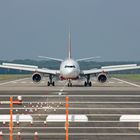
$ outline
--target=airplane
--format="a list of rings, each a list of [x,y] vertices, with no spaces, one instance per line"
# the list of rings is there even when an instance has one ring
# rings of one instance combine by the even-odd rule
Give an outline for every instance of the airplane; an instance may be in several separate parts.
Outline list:
[[[72,58],[71,51],[71,34],[69,31],[69,38],[68,53],[68,57],[66,60],[54,58],[50,57],[40,56],[39,57],[57,61],[61,62],[59,70],[55,70],[44,68],[39,68],[38,66],[30,65],[17,64],[9,63],[2,63],[0,66],[0,68],[12,69],[19,70],[28,71],[33,72],[32,79],[33,82],[35,83],[39,83],[42,79],[43,76],[48,75],[49,77],[49,79],[47,85],[50,86],[55,86],[55,82],[53,79],[56,75],[56,77],[58,76],[60,80],[67,80],[68,82],[68,87],[71,87],[72,85],[72,81],[75,80],[81,79],[83,77],[86,79],[84,83],[84,86],[92,86],[91,78],[91,74],[92,75],[96,76],[98,81],[101,83],[105,83],[108,79],[108,72],[119,71],[136,69],[140,69],[140,65],[139,67],[137,64],[116,65],[108,66],[104,66],[98,69],[97,68],[86,70],[81,70],[79,65],[78,62],[83,61],[85,61],[93,59],[95,57],[84,58],[75,60]]]

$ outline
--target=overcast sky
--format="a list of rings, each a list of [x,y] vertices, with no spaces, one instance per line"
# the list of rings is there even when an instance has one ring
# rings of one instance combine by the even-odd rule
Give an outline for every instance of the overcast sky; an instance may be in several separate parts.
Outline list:
[[[125,60],[123,61],[132,60],[136,60],[140,61],[140,0],[1,0],[0,3],[0,59],[6,60],[21,59],[36,59],[38,55],[41,55],[59,58],[67,58],[67,53],[68,39],[69,25],[71,26],[72,40],[72,54],[74,58],[79,58],[95,56],[102,56],[101,60],[109,61],[114,60]]]

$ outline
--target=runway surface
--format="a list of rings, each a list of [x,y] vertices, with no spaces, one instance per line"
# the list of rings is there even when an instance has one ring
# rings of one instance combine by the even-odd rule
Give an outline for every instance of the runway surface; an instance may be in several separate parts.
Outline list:
[[[10,81],[0,82],[0,102],[3,103],[3,101],[8,101],[11,96],[16,100],[17,96],[21,95],[23,99],[22,105],[14,105],[13,110],[13,114],[19,114],[31,115],[34,121],[26,123],[20,122],[22,123],[15,122],[13,132],[14,136],[14,140],[18,139],[18,132],[21,132],[21,140],[32,140],[36,139],[34,135],[37,131],[39,140],[65,140],[65,122],[47,122],[46,117],[51,114],[56,115],[65,115],[66,110],[65,103],[66,105],[65,98],[69,96],[69,114],[76,115],[83,115],[87,116],[88,120],[87,122],[69,122],[69,139],[72,140],[113,140],[111,139],[118,140],[118,139],[125,140],[136,140],[140,139],[140,130],[138,121],[134,122],[120,122],[120,117],[123,115],[140,115],[140,83],[136,83],[124,81],[117,79],[112,78],[111,80],[104,84],[100,84],[93,79],[93,87],[83,87],[83,81],[73,82],[73,87],[67,87],[65,82],[58,81],[56,84],[56,87],[47,87],[47,81],[43,80],[40,84],[34,84],[29,77],[24,79]],[[0,129],[3,133],[3,139],[5,140],[9,139],[9,123],[0,122]],[[0,104],[0,115],[5,114],[9,114],[9,103],[5,104]]]

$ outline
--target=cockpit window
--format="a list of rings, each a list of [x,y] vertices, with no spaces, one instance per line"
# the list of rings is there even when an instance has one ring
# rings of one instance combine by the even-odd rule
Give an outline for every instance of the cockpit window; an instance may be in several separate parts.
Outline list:
[[[75,66],[73,65],[69,65],[71,66],[67,65],[66,64],[65,68],[75,68]]]

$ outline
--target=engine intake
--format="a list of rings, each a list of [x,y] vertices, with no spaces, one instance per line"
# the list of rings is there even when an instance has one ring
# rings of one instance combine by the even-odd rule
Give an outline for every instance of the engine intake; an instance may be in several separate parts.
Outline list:
[[[99,82],[104,83],[107,81],[107,77],[106,73],[101,73],[97,76],[99,77],[97,78]]]
[[[42,80],[42,77],[40,73],[34,73],[32,76],[32,78],[33,82],[38,83]]]

